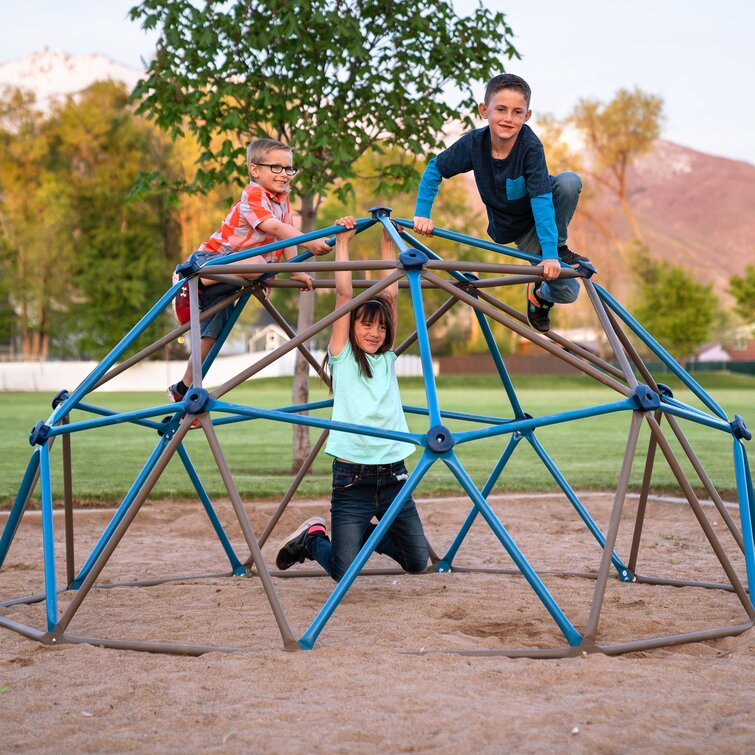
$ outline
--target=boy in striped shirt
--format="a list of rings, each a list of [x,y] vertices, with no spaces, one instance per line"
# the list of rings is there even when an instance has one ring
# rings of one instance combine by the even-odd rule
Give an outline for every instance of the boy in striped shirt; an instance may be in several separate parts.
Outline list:
[[[225,255],[302,235],[294,226],[289,197],[291,178],[297,172],[293,165],[293,150],[282,142],[268,138],[252,141],[247,148],[247,160],[250,182],[244,189],[240,198],[231,208],[218,230],[199,247],[198,254],[203,262],[216,255]],[[206,358],[230,316],[230,305],[200,323],[201,341],[201,361]],[[228,294],[228,288],[211,279],[201,278],[203,290],[200,296],[200,311],[206,310]],[[189,359],[183,378],[166,391],[171,402],[181,402],[192,382],[192,363]],[[285,261],[297,255],[295,245],[280,251],[267,253],[254,258],[254,263],[277,262],[283,254]],[[325,240],[315,240],[302,245],[317,256],[331,251]],[[312,279],[308,274],[301,272],[291,273],[291,278],[300,281],[302,290],[313,290]],[[260,274],[243,274],[239,277],[251,279],[259,278]],[[178,295],[188,295],[188,287],[184,287]]]

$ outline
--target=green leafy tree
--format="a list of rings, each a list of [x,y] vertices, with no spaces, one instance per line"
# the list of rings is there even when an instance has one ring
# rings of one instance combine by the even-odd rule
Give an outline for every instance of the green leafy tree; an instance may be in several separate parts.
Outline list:
[[[82,356],[99,357],[108,352],[165,291],[178,255],[179,234],[174,211],[163,193],[128,199],[137,174],[154,166],[157,142],[166,139],[162,133],[143,119],[134,116],[124,86],[110,82],[98,82],[89,87],[77,101],[69,99],[55,110],[57,130],[50,157],[51,166],[66,178],[71,205],[69,216],[60,223],[75,240],[75,252],[68,267],[75,282],[76,294],[63,317],[65,338],[60,345]],[[153,337],[164,330],[163,324],[149,332]]]
[[[65,232],[70,211],[71,196],[65,176],[59,173],[51,163],[50,155],[54,136],[52,124],[34,109],[34,96],[17,89],[6,89],[0,101],[0,227],[3,251],[2,256],[3,290],[17,321],[24,359],[43,360],[48,356],[51,330],[54,326],[55,313],[64,308],[73,291],[70,276],[59,274],[71,264],[74,248],[70,233]]]
[[[426,154],[439,146],[442,126],[462,115],[467,126],[476,101],[472,86],[502,70],[502,60],[517,56],[504,15],[480,6],[466,18],[456,15],[451,0],[410,2],[403,0],[256,0],[221,3],[180,0],[145,0],[129,13],[146,28],[161,30],[157,53],[133,95],[141,100],[140,110],[173,134],[194,133],[204,150],[193,184],[205,189],[234,178],[242,185],[246,180],[244,145],[249,139],[266,136],[280,139],[294,147],[300,174],[296,185],[303,232],[313,229],[320,200],[335,186],[343,199],[353,193],[354,166],[360,156],[382,144],[398,147],[409,156]],[[411,157],[382,163],[379,171],[384,186],[407,187],[418,177]],[[306,402],[308,366],[299,358],[294,379],[294,404]],[[297,426],[294,433],[294,469],[299,467],[309,449],[309,431]],[[302,330],[312,323],[314,296],[301,296],[297,329]]]
[[[729,290],[736,300],[735,311],[745,322],[749,323],[755,321],[755,265],[746,265],[743,276],[732,276],[729,281]]]
[[[628,171],[637,157],[652,150],[654,141],[659,137],[663,118],[663,101],[660,97],[645,93],[638,89],[631,91],[621,88],[611,101],[605,104],[597,100],[580,99],[569,119],[581,132],[594,160],[594,166],[589,171],[589,175],[597,182],[616,196],[619,201],[635,237],[641,241],[645,240],[628,201],[627,188]]]
[[[637,279],[636,304],[634,308],[634,317],[678,360],[684,360],[692,356],[698,346],[708,340],[716,319],[718,302],[711,286],[700,284],[684,268],[663,263],[651,258],[645,250],[635,253],[635,268],[638,272]]]

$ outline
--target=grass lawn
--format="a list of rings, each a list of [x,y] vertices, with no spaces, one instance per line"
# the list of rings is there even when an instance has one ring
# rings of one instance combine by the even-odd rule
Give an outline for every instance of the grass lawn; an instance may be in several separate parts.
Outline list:
[[[72,434],[75,500],[79,503],[119,502],[155,446],[156,434],[150,430],[126,424]],[[538,429],[537,436],[574,489],[614,489],[626,445],[631,413],[624,412]],[[279,498],[291,481],[291,426],[257,419],[218,428],[218,435],[238,488],[245,499]],[[2,421],[0,425],[0,506],[7,508],[14,498],[30,457],[29,431],[39,419],[47,419],[51,412],[49,395],[36,393],[1,393]],[[620,396],[582,375],[572,377],[514,376],[517,394],[524,411],[536,417],[616,401]],[[438,380],[441,409],[509,418],[513,414],[496,376],[446,376]],[[735,491],[731,435],[682,420],[682,428],[718,489],[730,499]],[[698,380],[730,416],[741,414],[751,429],[755,427],[755,377],[725,374],[702,374]],[[496,491],[538,491],[558,489],[528,443],[521,442],[496,487]],[[251,380],[226,397],[234,403],[270,408],[290,405],[290,379]],[[457,446],[455,451],[480,488],[509,440],[507,435]],[[185,445],[210,496],[225,496],[225,491],[201,429],[190,432]],[[165,403],[164,396],[154,393],[99,393],[88,396],[86,402],[123,412]],[[194,497],[195,493],[180,461],[174,458],[153,492],[151,498]],[[328,496],[330,488],[329,458],[322,454],[299,490],[302,496]],[[437,463],[419,487],[418,495],[459,491],[458,485],[443,463]],[[659,452],[653,478],[654,490],[680,492],[671,472]],[[422,381],[416,378],[400,381],[405,405],[426,406]],[[649,433],[644,427],[630,482],[635,490],[640,484]],[[53,479],[56,501],[62,496],[61,443],[57,440],[53,448]],[[668,375],[657,378],[673,387],[676,398],[700,408],[700,402]],[[410,429],[421,432],[427,429],[427,417],[409,415]],[[312,400],[327,398],[324,388],[313,381]],[[453,431],[479,427],[467,422],[447,421]],[[75,411],[72,422],[93,416]],[[696,488],[701,488],[695,476],[690,477]],[[693,476],[685,456],[683,466]],[[313,441],[320,431],[311,429]]]

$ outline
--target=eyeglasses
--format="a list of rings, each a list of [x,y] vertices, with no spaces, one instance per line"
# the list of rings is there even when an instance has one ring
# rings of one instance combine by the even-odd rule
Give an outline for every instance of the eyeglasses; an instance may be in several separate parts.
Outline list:
[[[286,166],[279,164],[257,163],[251,163],[261,167],[269,167],[272,173],[277,174],[284,172],[288,176],[294,176],[297,172],[298,169],[290,166]]]

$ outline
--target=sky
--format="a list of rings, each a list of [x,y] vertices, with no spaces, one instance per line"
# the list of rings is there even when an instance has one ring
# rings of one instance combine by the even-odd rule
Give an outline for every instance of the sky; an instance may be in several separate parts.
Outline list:
[[[752,83],[755,78],[755,46],[752,42],[752,31],[755,26],[755,2],[749,0],[636,0],[620,2],[600,0],[482,0],[485,7],[505,13],[523,60],[501,60],[507,71],[524,76],[533,90],[532,111],[564,118],[581,97],[608,102],[620,88],[636,88],[664,98],[665,121],[661,137],[706,153],[755,163],[755,100]],[[152,56],[157,33],[146,33],[128,19],[128,11],[137,0],[25,0],[0,0],[0,63],[20,58],[49,46],[75,55],[101,53],[136,69]],[[458,13],[467,14],[480,0],[454,0]]]

